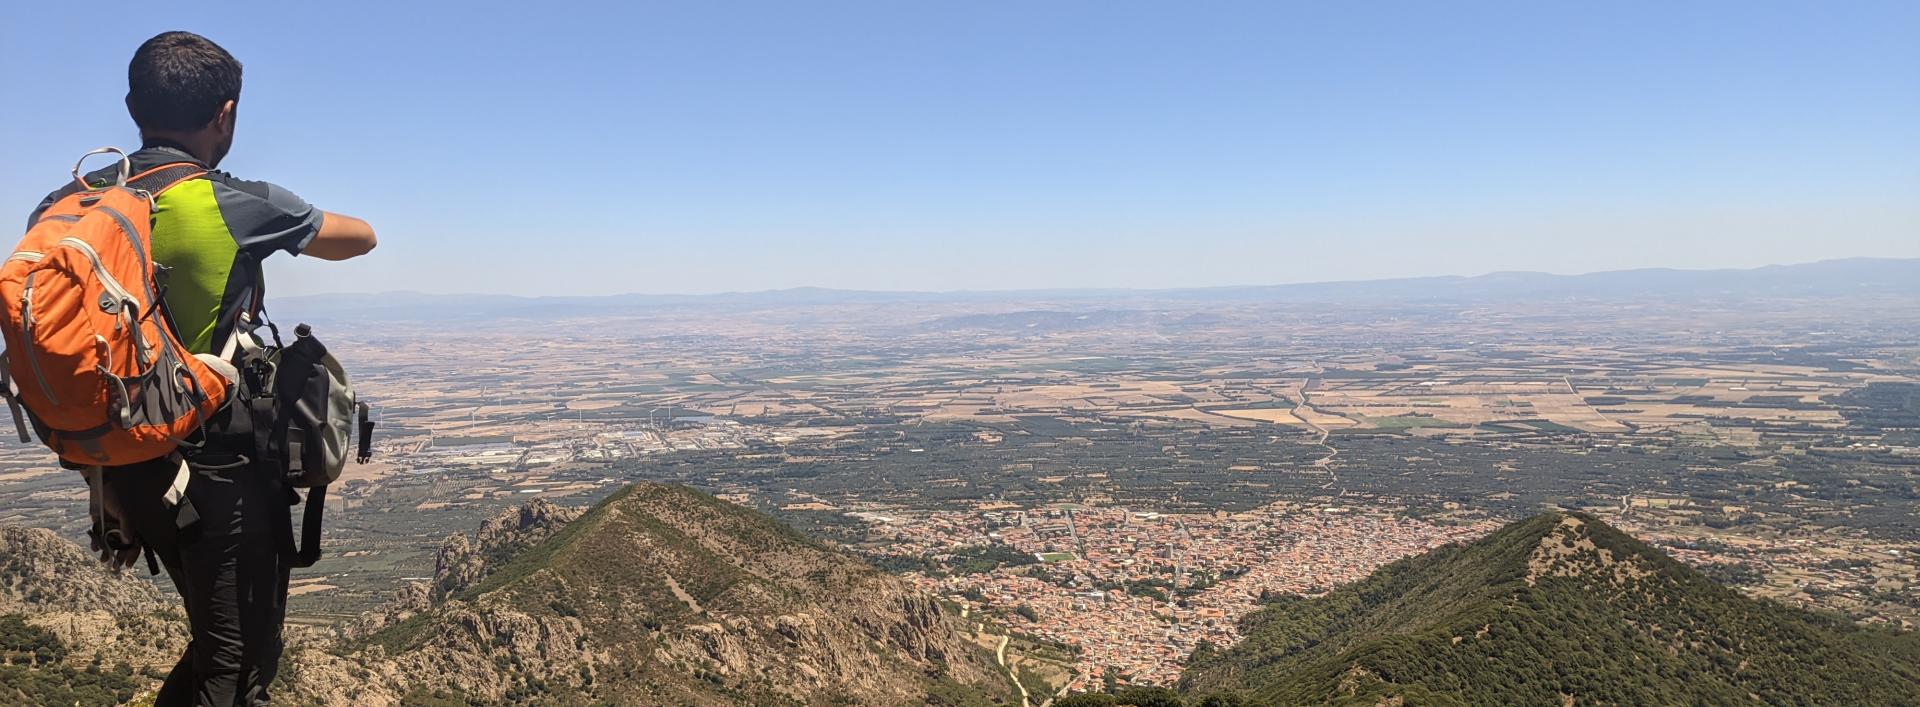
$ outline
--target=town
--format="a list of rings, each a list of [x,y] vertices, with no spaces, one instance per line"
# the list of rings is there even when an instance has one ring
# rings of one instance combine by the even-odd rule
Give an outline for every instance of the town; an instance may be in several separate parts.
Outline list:
[[[1169,684],[1188,655],[1203,643],[1226,647],[1238,639],[1237,620],[1272,595],[1319,595],[1334,586],[1361,578],[1387,562],[1451,542],[1473,540],[1500,525],[1487,519],[1443,524],[1407,518],[1386,510],[1339,507],[1303,507],[1281,502],[1239,513],[1175,514],[1062,504],[1038,510],[1003,510],[969,513],[853,514],[874,524],[871,534],[878,555],[950,561],[996,547],[1009,548],[1032,559],[996,564],[986,571],[912,572],[922,587],[976,612],[990,612],[1019,632],[1073,647],[1084,670],[1075,689],[1095,684],[1111,670],[1127,683]]]

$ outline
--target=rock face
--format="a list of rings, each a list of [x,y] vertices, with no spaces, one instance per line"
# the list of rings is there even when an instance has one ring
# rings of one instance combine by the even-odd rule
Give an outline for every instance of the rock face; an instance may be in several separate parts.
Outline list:
[[[465,535],[453,535],[442,545],[437,558],[434,588],[436,596],[443,597],[463,590],[483,577],[488,567],[503,562],[514,554],[547,539],[567,523],[576,519],[585,512],[586,508],[557,506],[542,499],[535,499],[514,512],[506,513],[489,520],[470,538]]]
[[[331,652],[310,648],[294,658],[290,698],[330,704],[393,704],[405,696],[441,695],[478,702],[608,702],[627,705],[838,704],[1017,704],[1012,686],[936,601],[875,568],[819,544],[758,513],[679,487],[638,483],[585,512],[539,501],[488,522],[473,537],[455,536],[443,544],[434,583],[404,589],[390,610],[357,623]]]
[[[1244,619],[1245,640],[1226,651],[1197,653],[1182,680],[1190,693],[1237,692],[1253,705],[1350,704],[1920,704],[1920,636],[1872,629],[1739,595],[1591,516],[1551,512],[1512,525],[1471,544],[1445,547],[1383,567],[1368,578],[1314,599],[1297,599],[1272,605]]]
[[[109,610],[133,608],[146,609],[167,603],[158,589],[132,575],[112,572],[73,542],[48,530],[37,528],[0,528],[0,612],[18,612],[24,610]]]
[[[114,573],[72,541],[42,528],[0,528],[0,615],[21,615],[27,623],[56,636],[67,650],[66,663],[80,667],[98,661],[107,665],[125,663],[134,668],[163,673],[177,661],[187,641],[184,617],[177,603],[155,586],[130,572]]]

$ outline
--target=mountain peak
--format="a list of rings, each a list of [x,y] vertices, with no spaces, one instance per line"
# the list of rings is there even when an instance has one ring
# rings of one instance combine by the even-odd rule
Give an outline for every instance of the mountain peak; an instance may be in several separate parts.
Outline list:
[[[1920,693],[1920,637],[1872,629],[1739,595],[1590,515],[1552,511],[1516,522],[1473,543],[1449,546],[1387,565],[1362,581],[1340,587],[1322,598],[1285,600],[1247,617],[1243,642],[1225,651],[1196,655],[1183,682],[1189,689],[1241,691],[1263,704],[1373,704],[1379,701],[1429,704],[1554,703],[1642,704],[1735,702],[1892,704]]]
[[[960,621],[906,583],[756,513],[684,487],[637,482],[583,512],[535,503],[491,520],[475,536],[451,538],[443,547],[435,583],[407,591],[385,618],[362,626],[343,656],[303,654],[295,683],[295,698],[339,693],[341,680],[361,685],[350,699],[376,703],[419,692],[443,692],[488,701],[523,702],[551,694],[610,700],[624,704],[816,703],[841,699],[868,704],[940,704],[957,696],[1006,699],[1012,687],[988,653],[964,637]]]
[[[1660,570],[1648,559],[1651,549],[1634,541],[1628,536],[1600,521],[1584,515],[1548,513],[1547,519],[1558,519],[1542,537],[1528,557],[1525,579],[1529,585],[1535,585],[1542,577],[1594,577],[1615,585],[1623,585],[1635,580],[1647,578]]]

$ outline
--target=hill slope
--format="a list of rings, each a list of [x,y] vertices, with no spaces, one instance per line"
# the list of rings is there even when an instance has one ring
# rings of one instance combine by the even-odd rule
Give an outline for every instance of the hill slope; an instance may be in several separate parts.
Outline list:
[[[1551,513],[1515,523],[1475,543],[1444,548],[1391,564],[1324,597],[1269,606],[1245,619],[1246,640],[1227,651],[1196,654],[1182,683],[1189,691],[1239,690],[1261,704],[1702,704],[1920,704],[1920,636],[1888,634],[1737,594],[1589,516]]]
[[[135,577],[133,572],[116,575],[74,543],[46,529],[0,528],[0,704],[112,705],[121,703],[151,685],[175,663],[184,647],[187,633],[178,607],[156,587]]]
[[[642,483],[624,489],[581,515],[538,503],[487,525],[474,539],[455,538],[443,549],[434,586],[418,585],[387,616],[370,621],[335,655],[312,650],[295,658],[290,698],[360,704],[389,702],[397,695],[456,698],[478,702],[647,705],[914,704],[985,705],[1017,700],[1010,683],[983,650],[967,642],[935,601],[899,580],[798,534],[763,515],[684,488]]]

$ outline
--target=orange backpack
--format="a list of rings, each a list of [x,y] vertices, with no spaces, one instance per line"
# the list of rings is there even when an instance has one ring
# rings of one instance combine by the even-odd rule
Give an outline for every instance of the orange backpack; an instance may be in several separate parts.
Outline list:
[[[21,405],[42,441],[65,462],[76,465],[127,465],[164,457],[186,444],[228,398],[230,379],[187,351],[166,314],[150,253],[153,199],[172,186],[204,174],[203,168],[187,163],[165,165],[130,177],[131,165],[119,149],[102,148],[83,155],[119,154],[118,180],[107,186],[88,186],[76,164],[73,174],[78,185],[44,211],[0,269],[0,326],[6,345],[0,383],[22,441],[28,441]]]

